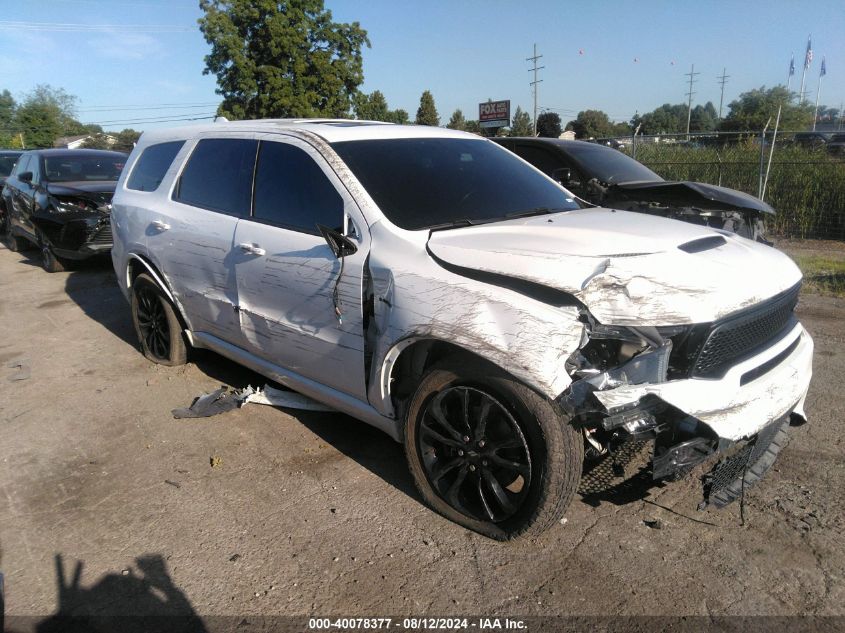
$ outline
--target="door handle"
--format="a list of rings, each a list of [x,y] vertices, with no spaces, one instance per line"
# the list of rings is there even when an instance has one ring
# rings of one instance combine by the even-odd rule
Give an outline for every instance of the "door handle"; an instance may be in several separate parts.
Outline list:
[[[238,245],[241,250],[245,253],[254,255],[261,256],[265,255],[266,251],[258,246],[257,244],[246,243],[242,243]]]
[[[171,229],[170,225],[160,220],[155,220],[150,223],[153,227],[162,232]]]

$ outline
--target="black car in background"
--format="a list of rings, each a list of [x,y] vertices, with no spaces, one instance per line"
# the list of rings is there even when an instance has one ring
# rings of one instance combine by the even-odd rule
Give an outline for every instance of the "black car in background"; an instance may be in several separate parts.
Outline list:
[[[731,231],[745,237],[767,243],[763,235],[765,214],[775,214],[772,207],[754,196],[729,188],[689,181],[667,181],[637,161],[616,149],[589,142],[527,137],[504,137],[491,139],[513,152],[559,182],[578,197],[592,204],[612,208],[653,214]]]
[[[23,150],[10,150],[0,149],[0,191],[3,187],[7,178],[13,169],[19,157],[23,152]],[[5,210],[3,206],[2,199],[0,199],[0,226],[2,226]]]
[[[42,266],[50,273],[63,270],[67,261],[84,259],[102,253],[108,253],[112,245],[112,236],[110,219],[111,203],[116,184],[127,158],[125,153],[97,150],[46,149],[29,151],[22,154],[3,188],[2,197],[5,210],[2,230],[10,250],[22,250],[33,244],[40,249]]]

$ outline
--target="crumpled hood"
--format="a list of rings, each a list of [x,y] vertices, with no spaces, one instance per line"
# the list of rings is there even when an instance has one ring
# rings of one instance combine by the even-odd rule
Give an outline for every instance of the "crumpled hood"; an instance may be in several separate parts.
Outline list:
[[[100,206],[111,202],[117,185],[117,181],[81,181],[77,182],[47,183],[46,188],[48,192],[52,195],[64,197],[76,197],[91,201]]]
[[[520,279],[568,292],[584,303],[601,323],[623,325],[678,325],[713,321],[771,297],[797,284],[802,275],[790,258],[776,250],[728,232],[649,215],[605,209],[584,209],[466,228],[432,232],[427,246],[435,258],[454,266]]]
[[[615,184],[610,187],[607,194],[607,201],[621,200],[653,202],[670,206],[681,206],[702,207],[709,209],[753,211],[774,214],[775,210],[770,205],[755,197],[740,191],[719,186],[689,181],[662,181],[658,182],[635,182]]]

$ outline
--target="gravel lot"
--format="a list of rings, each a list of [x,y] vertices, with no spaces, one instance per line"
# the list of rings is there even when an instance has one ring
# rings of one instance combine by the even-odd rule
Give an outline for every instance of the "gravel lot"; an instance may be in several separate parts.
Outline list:
[[[202,615],[668,615],[845,615],[844,552],[845,468],[842,426],[845,415],[845,299],[803,295],[798,313],[816,340],[815,376],[807,406],[811,423],[790,430],[791,442],[761,485],[746,492],[745,525],[741,526],[738,503],[721,511],[697,512],[698,485],[692,480],[576,499],[562,523],[535,542],[500,545],[450,523],[423,505],[413,487],[400,446],[379,432],[344,415],[280,410],[256,404],[206,420],[174,420],[170,411],[223,384],[238,386],[263,384],[265,380],[215,355],[204,352],[183,368],[150,365],[137,351],[128,310],[107,262],[52,276],[39,269],[34,253],[14,254],[0,247],[0,533],[7,616],[38,616],[17,621],[18,631],[64,608],[109,614],[194,613]],[[14,361],[22,361],[32,372],[28,379],[11,382]],[[56,556],[63,562],[65,591],[60,593]],[[77,585],[69,587],[77,562],[82,564]]]

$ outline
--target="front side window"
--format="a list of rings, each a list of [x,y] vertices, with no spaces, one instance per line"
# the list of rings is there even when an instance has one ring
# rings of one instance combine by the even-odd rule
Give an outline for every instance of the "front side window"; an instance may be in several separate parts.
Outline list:
[[[303,149],[290,144],[274,142],[261,142],[256,172],[253,215],[255,219],[306,233],[319,234],[317,224],[338,230],[343,230],[343,200],[334,186],[317,164]]]
[[[534,214],[576,209],[580,207],[571,195],[508,151],[486,140],[455,138],[411,138],[338,142],[333,147],[365,188],[388,219],[400,228],[414,230],[464,224],[475,224]]]
[[[148,192],[155,191],[158,187],[176,155],[184,144],[184,141],[174,141],[149,146],[145,148],[136,163],[126,185],[128,189]]]
[[[258,141],[247,139],[203,139],[198,142],[179,180],[174,199],[187,204],[239,217],[245,217],[249,215],[252,180]]]
[[[31,159],[31,155],[25,155],[19,159],[14,169],[14,175],[17,176],[22,173],[28,170],[28,166]]]

